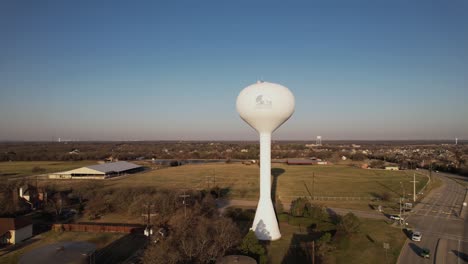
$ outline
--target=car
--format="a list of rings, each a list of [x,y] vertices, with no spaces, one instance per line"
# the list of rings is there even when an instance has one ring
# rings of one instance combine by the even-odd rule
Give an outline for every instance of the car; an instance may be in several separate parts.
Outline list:
[[[426,248],[423,248],[420,254],[421,257],[426,258],[430,258],[430,250]]]
[[[390,219],[395,220],[403,220],[403,218],[402,218],[398,215],[392,215],[391,214]]]
[[[412,233],[412,235],[411,240],[414,241],[421,241],[422,236],[421,232],[416,231]]]

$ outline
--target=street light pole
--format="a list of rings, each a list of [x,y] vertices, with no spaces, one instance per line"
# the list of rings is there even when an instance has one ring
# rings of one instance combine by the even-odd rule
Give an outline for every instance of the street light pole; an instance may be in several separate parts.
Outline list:
[[[413,181],[410,182],[413,182],[413,201],[416,202],[416,181],[417,183],[415,176],[415,172],[413,175]]]

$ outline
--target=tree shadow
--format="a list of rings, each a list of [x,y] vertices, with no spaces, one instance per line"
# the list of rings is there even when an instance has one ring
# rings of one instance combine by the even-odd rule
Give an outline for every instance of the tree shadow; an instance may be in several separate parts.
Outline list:
[[[287,264],[292,263],[290,264],[303,263],[312,263],[312,249],[311,251],[313,238],[310,234],[293,234],[290,243],[289,248],[286,254],[280,264]]]
[[[256,226],[254,231],[256,235],[259,240],[271,240],[271,236],[269,231],[266,228],[266,226],[263,220],[260,220]]]
[[[139,250],[145,247],[149,240],[147,237],[140,233],[128,234],[112,242],[112,243],[101,249],[96,251],[94,258],[96,263],[110,264],[111,263],[121,263],[137,252]]]
[[[382,200],[382,195],[378,193],[374,192],[370,192],[369,194],[375,199],[373,200]]]
[[[339,221],[340,217],[333,209],[327,207],[326,210],[326,211],[328,214],[330,218],[330,221],[333,223],[337,223]]]
[[[273,177],[272,187],[271,194],[271,198],[273,202],[273,205],[276,209],[276,203],[277,187],[278,177],[284,173],[285,171],[284,169],[280,168],[272,168],[271,171],[271,173]]]
[[[398,198],[401,194],[402,193],[399,193],[386,185],[378,181],[375,182],[380,185],[389,191],[397,195]]]
[[[464,253],[457,250],[452,250],[453,253],[459,258],[463,261],[466,262],[468,262],[468,255]]]
[[[368,234],[366,234],[366,238],[372,243],[375,243],[375,240]]]

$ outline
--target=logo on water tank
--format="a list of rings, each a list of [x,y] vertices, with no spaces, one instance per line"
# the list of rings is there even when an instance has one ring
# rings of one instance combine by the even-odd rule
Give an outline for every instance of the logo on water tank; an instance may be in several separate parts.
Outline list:
[[[270,98],[266,96],[262,95],[258,95],[256,98],[256,108],[259,109],[268,109],[272,107],[272,102]]]

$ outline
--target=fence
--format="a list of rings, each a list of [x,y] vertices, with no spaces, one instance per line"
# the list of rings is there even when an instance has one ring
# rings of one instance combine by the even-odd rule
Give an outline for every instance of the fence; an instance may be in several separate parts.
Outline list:
[[[52,230],[57,231],[65,231],[88,232],[92,232],[96,233],[103,232],[130,233],[143,233],[144,226],[140,225],[126,225],[108,224],[86,223],[78,223],[76,224],[55,224],[52,226]]]
[[[370,201],[379,200],[378,198],[370,196],[281,196],[280,199],[291,200],[302,197],[307,198],[311,200],[326,201]]]

